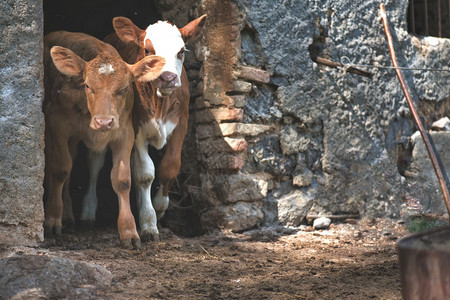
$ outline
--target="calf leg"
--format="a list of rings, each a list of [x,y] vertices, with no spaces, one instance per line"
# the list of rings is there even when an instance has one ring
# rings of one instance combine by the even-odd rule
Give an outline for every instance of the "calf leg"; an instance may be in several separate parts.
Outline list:
[[[70,176],[69,176],[64,184],[63,189],[63,213],[62,218],[64,225],[65,228],[73,229],[75,222],[73,212],[72,204],[72,200],[70,194]]]
[[[103,150],[98,152],[89,150],[87,155],[89,174],[89,179],[87,192],[83,199],[82,204],[82,208],[80,219],[83,225],[84,226],[88,227],[95,222],[96,212],[98,203],[97,192],[97,186],[98,176],[100,171],[104,164],[107,148]]]
[[[166,210],[167,210],[169,203],[169,198],[168,193],[170,190],[171,183],[169,184],[165,183],[167,184],[161,184],[161,185],[152,201],[154,209],[155,209],[157,215],[157,219],[160,220],[164,215]]]
[[[53,233],[58,235],[61,234],[62,225],[63,203],[62,199],[63,187],[70,174],[72,166],[72,160],[69,152],[68,141],[66,137],[58,136],[51,136],[50,143],[51,151],[48,152],[52,154],[46,158],[48,166],[48,179],[50,187],[49,191],[50,191],[49,197],[45,207],[45,220],[44,222],[45,234],[48,235]]]
[[[155,210],[153,207],[151,199],[151,188],[155,175],[155,168],[153,162],[148,154],[148,149],[142,136],[138,133],[135,143],[135,147],[132,156],[133,181],[136,189],[136,195],[139,214],[140,230],[141,236],[144,241],[155,240],[159,240],[159,232],[157,228],[157,219]]]
[[[180,170],[181,164],[181,152],[182,146],[187,129],[187,117],[180,118],[178,126],[174,129],[173,133],[168,141],[165,152],[159,167],[158,174],[161,185],[153,200],[153,204],[159,219],[163,217],[168,206],[169,202],[169,193],[171,185],[175,180]]]
[[[63,211],[62,220],[65,228],[73,231],[75,223],[75,219],[73,213],[72,200],[70,194],[70,174],[64,184],[63,191]],[[72,161],[73,162],[77,154],[77,145],[75,141],[73,140],[69,140],[69,149]]]
[[[130,158],[133,142],[134,133],[130,122],[129,121],[128,132],[123,135],[128,137],[128,141],[120,141],[111,143],[110,147],[112,152],[113,162],[113,167],[111,173],[111,178],[112,186],[118,197],[119,206],[118,229],[122,246],[129,248],[130,247],[140,248],[141,242],[136,229],[134,218],[131,212],[130,203],[131,174],[130,165]]]

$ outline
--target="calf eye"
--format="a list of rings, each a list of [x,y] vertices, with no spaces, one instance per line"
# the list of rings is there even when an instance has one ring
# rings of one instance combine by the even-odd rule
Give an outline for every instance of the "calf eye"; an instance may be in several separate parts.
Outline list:
[[[178,59],[183,59],[185,51],[184,49],[181,49],[178,53],[177,55]]]
[[[86,91],[91,92],[89,93],[94,93],[94,92],[89,86],[87,83],[84,83],[84,84]]]
[[[145,49],[145,55],[149,55],[150,53],[151,52],[147,49]]]
[[[116,92],[117,95],[121,95],[125,94],[128,90],[128,86]]]

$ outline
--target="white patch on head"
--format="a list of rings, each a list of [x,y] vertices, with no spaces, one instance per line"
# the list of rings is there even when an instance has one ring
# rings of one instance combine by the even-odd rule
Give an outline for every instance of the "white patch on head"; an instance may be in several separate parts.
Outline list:
[[[105,74],[105,75],[114,73],[115,71],[112,65],[110,64],[102,64],[98,70],[99,73],[101,74]]]
[[[180,32],[177,27],[168,23],[168,22],[159,21],[156,23],[149,26],[146,30],[146,35],[144,39],[144,43],[148,39],[151,41],[156,54],[165,58],[166,62],[162,71],[163,72],[168,71],[177,74],[178,78],[178,86],[181,86],[181,75],[184,56],[182,60],[177,57],[181,49],[184,49],[185,45]]]

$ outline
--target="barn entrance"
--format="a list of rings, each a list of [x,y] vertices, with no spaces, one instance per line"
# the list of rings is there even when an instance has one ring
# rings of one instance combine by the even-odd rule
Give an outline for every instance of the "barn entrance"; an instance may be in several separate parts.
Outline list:
[[[169,20],[181,27],[188,21],[189,8],[181,13],[178,5],[178,11],[171,11],[171,6],[165,1],[152,1],[132,0],[128,1],[114,0],[95,0],[71,1],[45,0],[44,5],[44,34],[59,30],[64,30],[74,32],[83,32],[96,37],[101,40],[114,31],[112,24],[113,17],[122,16],[129,18],[138,26],[143,29],[149,25],[159,20]],[[96,226],[115,226],[118,213],[117,197],[112,189],[110,180],[111,162],[111,154],[108,152],[105,165],[100,173],[97,188],[97,195],[99,200],[96,219]],[[75,220],[79,220],[82,200],[87,190],[88,176],[86,161],[87,149],[81,143],[78,147],[78,154],[74,162],[70,182],[70,191]],[[177,234],[188,236],[196,235],[201,233],[200,226],[195,215],[185,208],[178,212],[170,208],[161,222],[164,227],[168,227]],[[157,169],[162,153],[155,150],[149,150]],[[132,209],[136,217],[136,208],[133,188],[131,192]],[[170,198],[177,198],[177,184],[174,184],[174,194]],[[157,179],[153,185],[153,195],[158,185]],[[184,3],[183,7],[190,8],[190,3]]]
[[[46,0],[43,5],[44,7],[44,34],[58,30],[63,30],[87,33],[96,37],[102,39],[113,31],[112,22],[112,18],[118,16],[123,16],[131,19],[139,27],[144,28],[150,24],[160,19],[161,15],[154,0],[150,1],[132,0],[128,1],[112,0],[104,0],[62,1],[54,0]]]

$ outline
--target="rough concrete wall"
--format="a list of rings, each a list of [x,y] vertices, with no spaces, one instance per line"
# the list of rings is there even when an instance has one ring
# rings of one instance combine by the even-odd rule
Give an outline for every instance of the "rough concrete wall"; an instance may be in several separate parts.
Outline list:
[[[391,65],[386,39],[379,15],[379,1],[262,1],[246,0],[222,1],[218,4],[203,0],[199,12],[209,14],[210,18],[205,36],[203,53],[206,59],[204,65],[203,97],[195,99],[195,138],[197,142],[197,158],[201,167],[200,181],[205,205],[200,214],[205,227],[214,224],[235,230],[243,230],[262,224],[279,223],[297,226],[307,214],[357,214],[370,217],[379,216],[398,217],[408,178],[402,177],[398,167],[399,149],[415,131],[403,94],[393,71],[370,69],[375,75],[370,79],[314,64],[310,56],[320,56],[339,62],[345,55],[353,64]],[[400,66],[441,68],[448,65],[448,40],[442,39],[412,37],[406,30],[407,0],[385,2]],[[438,103],[449,97],[449,74],[407,70],[404,74],[414,99]]]
[[[0,29],[2,40],[0,47],[0,160],[1,164],[0,179],[0,244],[29,245],[35,245],[43,239],[42,223],[44,218],[42,200],[43,190],[42,185],[44,172],[43,137],[44,124],[41,109],[43,94],[42,41],[43,24],[42,1],[30,0],[5,0],[0,3],[1,18]]]

